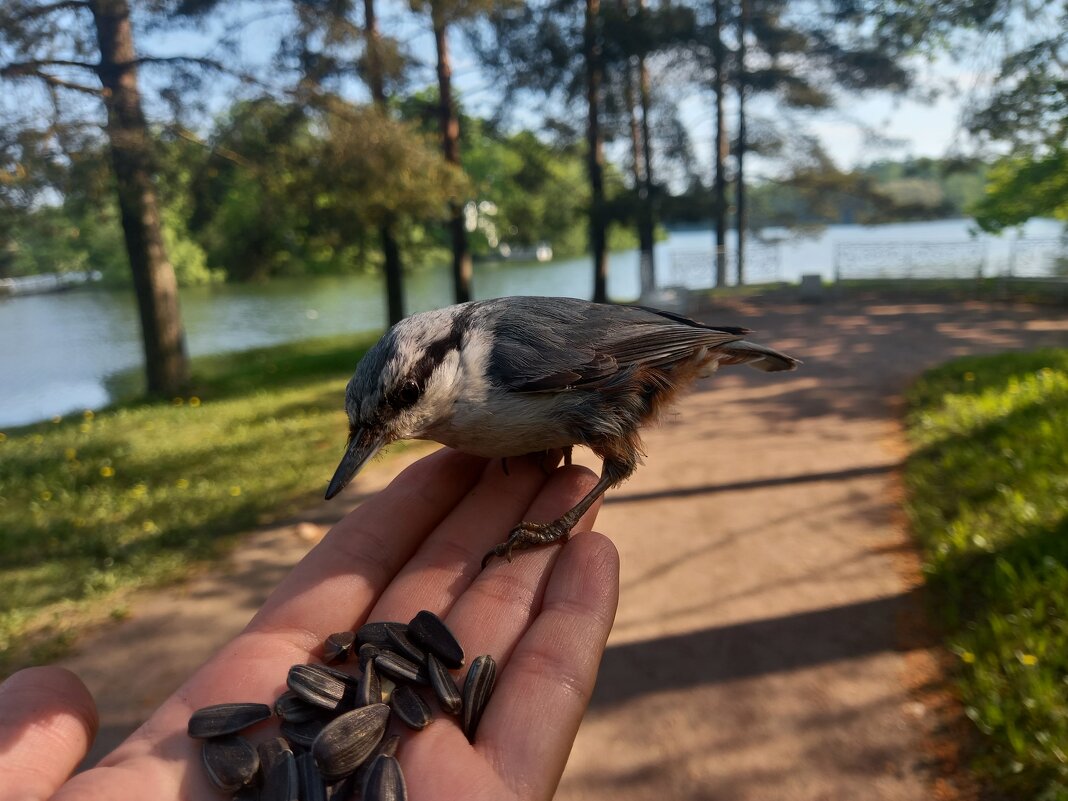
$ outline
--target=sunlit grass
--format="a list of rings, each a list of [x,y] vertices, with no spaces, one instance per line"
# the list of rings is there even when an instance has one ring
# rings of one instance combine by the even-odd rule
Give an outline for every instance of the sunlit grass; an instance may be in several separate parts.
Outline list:
[[[978,773],[1015,797],[1030,799],[1068,799],[1068,349],[958,360],[926,374],[910,392],[909,429],[915,448],[906,468],[910,516],[925,550],[925,567],[952,652],[958,657],[957,675],[966,713],[981,733],[975,763]]]
[[[52,657],[69,642],[74,625],[122,612],[125,595],[130,589],[176,579],[232,543],[234,533],[296,511],[321,495],[343,448],[347,427],[341,407],[346,380],[369,341],[343,337],[209,358],[194,363],[195,389],[184,397],[77,414],[0,434],[0,671]]]

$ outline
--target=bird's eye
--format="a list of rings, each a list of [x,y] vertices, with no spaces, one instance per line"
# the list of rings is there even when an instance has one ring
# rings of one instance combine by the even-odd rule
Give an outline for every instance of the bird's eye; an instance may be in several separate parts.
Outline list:
[[[422,393],[422,390],[418,382],[413,379],[408,379],[402,383],[400,387],[395,391],[391,400],[391,405],[398,410],[414,405],[419,399]]]

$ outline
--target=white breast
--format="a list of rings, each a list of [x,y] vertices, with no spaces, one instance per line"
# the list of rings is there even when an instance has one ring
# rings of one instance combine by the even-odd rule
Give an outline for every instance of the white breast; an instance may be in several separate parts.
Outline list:
[[[473,455],[488,457],[515,456],[578,443],[563,421],[573,417],[575,407],[581,399],[571,393],[520,394],[507,392],[495,387],[484,378],[490,350],[489,341],[482,334],[468,334],[455,369],[445,378],[451,385],[447,394],[451,402],[432,424],[419,434],[420,438],[430,439]]]

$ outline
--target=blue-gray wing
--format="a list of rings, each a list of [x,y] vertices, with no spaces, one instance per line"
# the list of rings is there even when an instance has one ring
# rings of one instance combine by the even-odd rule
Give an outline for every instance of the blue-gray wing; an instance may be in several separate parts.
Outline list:
[[[510,298],[482,303],[477,314],[493,332],[493,347],[489,368],[494,382],[516,392],[548,392],[582,388],[595,388],[619,373],[640,366],[670,367],[674,363],[690,359],[702,348],[710,349],[741,340],[746,329],[710,327],[677,315],[644,308],[595,304],[568,298]]]

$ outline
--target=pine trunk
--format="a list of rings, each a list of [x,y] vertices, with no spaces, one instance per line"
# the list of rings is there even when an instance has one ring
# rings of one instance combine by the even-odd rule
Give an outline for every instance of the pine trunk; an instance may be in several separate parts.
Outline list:
[[[383,269],[386,286],[387,310],[390,325],[394,325],[404,317],[403,287],[403,269],[398,246],[394,233],[394,223],[391,216],[379,228],[381,244],[384,260]],[[387,114],[387,104],[379,49],[380,37],[375,11],[374,0],[364,0],[365,22],[365,30],[368,52],[368,81],[371,90],[372,100],[381,113]]]
[[[654,250],[655,239],[654,232],[652,153],[649,118],[650,104],[650,81],[648,67],[644,57],[638,57],[641,119],[644,171],[641,198],[642,203],[640,229],[641,272],[643,292],[651,293],[655,290],[656,278]]]
[[[128,0],[90,0],[89,5],[94,20],[100,53],[98,74],[103,87],[107,116],[106,128],[115,178],[122,225],[142,326],[148,393],[155,395],[179,395],[188,384],[189,368],[180,314],[176,278],[163,242],[158,201],[153,175],[149,136],[140,98]]]
[[[598,39],[599,0],[586,0],[586,11],[584,31],[584,53],[587,83],[588,118],[587,123],[587,162],[591,191],[590,228],[590,242],[594,265],[594,280],[593,301],[601,303],[607,302],[607,245],[603,177],[604,154],[603,149],[603,138],[600,125],[600,96],[602,79],[601,50]]]
[[[714,73],[713,87],[715,103],[715,122],[716,128],[714,161],[715,165],[714,186],[715,270],[715,287],[726,286],[727,276],[726,242],[727,222],[726,184],[725,165],[729,143],[726,134],[726,122],[724,113],[725,65],[726,61],[723,42],[724,0],[713,0],[714,17],[713,22],[713,40],[712,44]]]
[[[432,9],[432,19],[437,52],[437,73],[439,85],[439,117],[443,142],[443,150],[446,161],[459,167],[461,163],[459,144],[459,122],[454,108],[451,85],[451,61],[448,48],[446,20],[438,4],[433,4]],[[460,303],[472,300],[472,262],[468,245],[463,203],[455,200],[450,203],[451,216],[449,226],[451,232],[453,256],[452,263],[455,302]]]
[[[747,147],[747,136],[745,103],[747,91],[746,69],[745,65],[746,53],[746,38],[749,20],[749,0],[741,0],[741,12],[739,17],[738,50],[738,132],[736,166],[736,220],[737,242],[737,261],[736,284],[742,286],[745,282],[745,255],[747,215],[744,176],[744,159]]]

